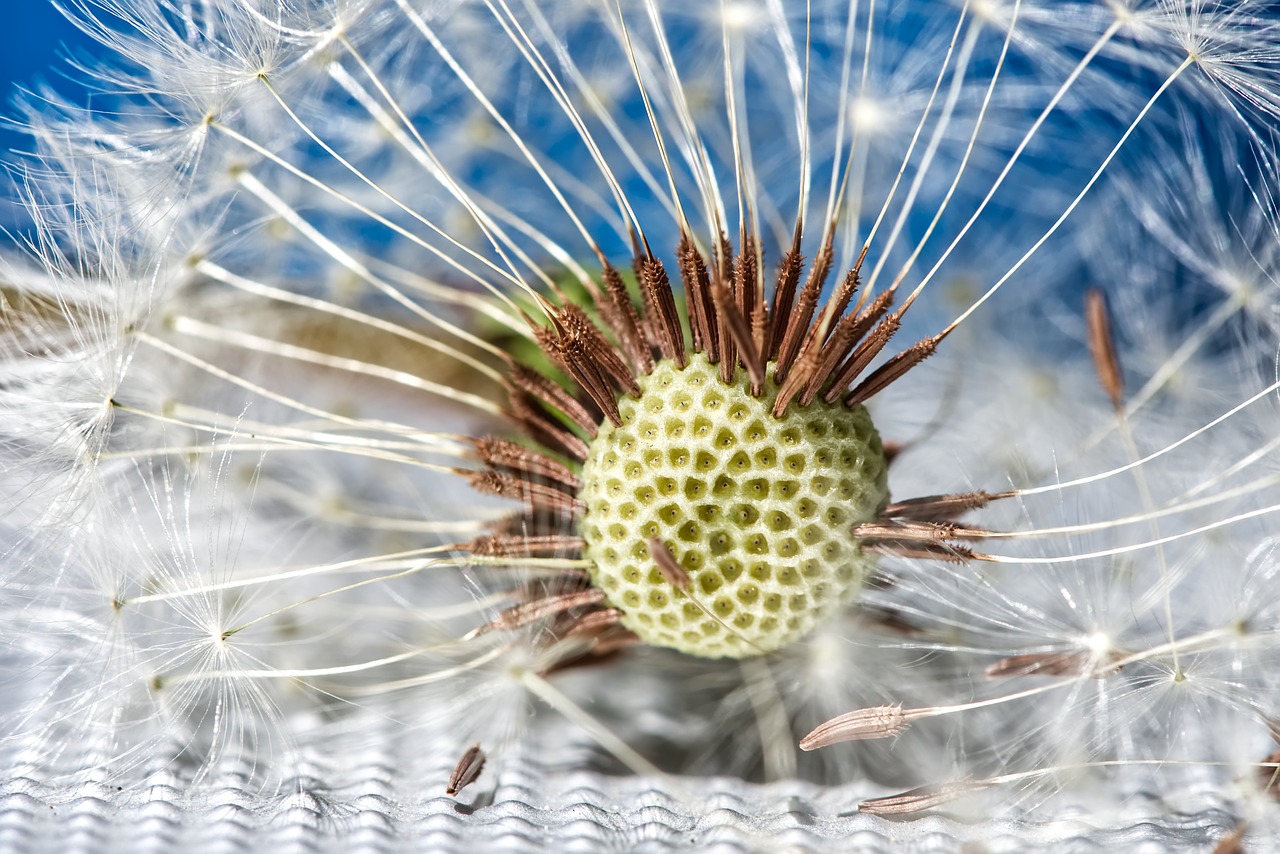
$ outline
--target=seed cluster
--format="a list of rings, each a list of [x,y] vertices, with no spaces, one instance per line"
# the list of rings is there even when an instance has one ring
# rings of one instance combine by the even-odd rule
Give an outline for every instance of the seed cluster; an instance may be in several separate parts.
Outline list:
[[[736,251],[725,232],[701,242],[683,228],[675,251],[682,288],[674,289],[664,263],[638,234],[631,265],[633,285],[598,251],[600,281],[584,280],[580,298],[562,292],[525,315],[537,345],[566,382],[512,358],[505,381],[508,415],[533,446],[491,437],[473,443],[480,469],[460,468],[474,488],[524,505],[484,535],[457,546],[492,564],[527,559],[582,560],[562,574],[511,592],[517,602],[476,631],[513,631],[536,624],[538,641],[559,667],[601,658],[642,642],[705,657],[748,657],[779,650],[803,636],[857,593],[878,556],[964,563],[983,556],[968,544],[988,533],[956,521],[965,513],[1009,495],[981,492],[928,495],[889,503],[886,485],[887,453],[863,405],[933,354],[950,328],[885,357],[912,299],[895,308],[896,288],[860,294],[862,256],[829,288],[836,258],[833,228],[824,229],[811,264],[802,255],[803,227],[799,224],[770,276],[755,236],[744,231]]]
[[[730,384],[699,354],[682,370],[672,361],[660,361],[649,376],[641,378],[642,395],[620,400],[622,426],[603,425],[585,462],[579,496],[586,508],[580,525],[594,585],[622,615],[622,624],[648,643],[704,657],[744,657],[777,650],[799,638],[857,592],[872,563],[851,532],[854,526],[872,519],[887,499],[887,463],[880,439],[864,407],[818,402],[789,408],[783,419],[772,416],[776,386],[754,397],[744,371]],[[647,540],[659,538],[689,578],[684,591],[657,568]]]

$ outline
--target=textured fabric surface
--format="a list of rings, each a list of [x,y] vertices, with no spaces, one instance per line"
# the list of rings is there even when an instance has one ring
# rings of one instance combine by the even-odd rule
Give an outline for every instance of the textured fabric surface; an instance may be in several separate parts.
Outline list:
[[[1207,850],[1236,826],[1229,810],[1204,799],[1201,810],[1150,820],[1159,805],[1146,797],[1133,797],[1108,826],[1096,826],[1068,810],[1051,822],[1007,820],[970,822],[943,813],[901,821],[856,812],[856,802],[867,794],[856,787],[824,788],[798,783],[755,786],[728,779],[614,777],[585,773],[562,775],[543,771],[533,762],[512,762],[494,779],[454,799],[426,789],[410,795],[392,770],[379,764],[349,769],[335,785],[320,777],[298,776],[267,795],[248,790],[244,771],[229,771],[193,791],[177,776],[132,791],[105,785],[83,785],[74,790],[17,779],[0,788],[0,849],[7,852],[184,851],[449,851],[832,851],[906,852],[1127,851]],[[1248,851],[1269,851],[1280,837],[1250,834]]]

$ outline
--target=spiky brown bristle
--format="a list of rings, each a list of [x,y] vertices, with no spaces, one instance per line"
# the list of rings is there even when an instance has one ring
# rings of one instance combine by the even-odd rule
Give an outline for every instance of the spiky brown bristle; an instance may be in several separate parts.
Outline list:
[[[820,393],[828,403],[842,398],[850,407],[878,393],[933,353],[943,336],[926,339],[894,356],[851,393],[850,388],[880,356],[900,326],[907,306],[885,316],[894,298],[894,290],[856,301],[862,257],[845,275],[823,305],[820,298],[835,256],[829,239],[823,244],[797,293],[804,263],[797,238],[776,269],[773,300],[761,299],[763,276],[755,237],[747,234],[735,256],[726,236],[720,237],[712,265],[687,233],[675,250],[689,319],[687,329],[676,310],[677,299],[663,261],[651,254],[637,254],[632,263],[638,282],[640,311],[615,267],[605,264],[593,309],[605,328],[597,327],[583,306],[568,302],[548,310],[549,323],[534,330],[540,346],[574,380],[584,398],[558,407],[545,388],[532,389],[527,376],[512,384],[526,394],[558,408],[566,419],[585,429],[585,411],[593,408],[618,425],[617,395],[638,396],[635,376],[648,374],[657,360],[668,359],[683,367],[688,346],[720,367],[722,381],[731,382],[738,368],[750,373],[754,396],[762,395],[764,367],[773,360],[773,378],[786,389],[774,414],[780,418],[794,399],[805,405]]]
[[[946,333],[927,338],[885,359],[883,354],[899,329],[912,300],[893,311],[895,290],[862,295],[860,273],[866,250],[823,300],[836,255],[829,229],[806,271],[799,225],[773,274],[773,294],[765,294],[764,254],[753,234],[743,233],[736,252],[726,234],[717,235],[709,254],[685,231],[674,252],[683,293],[674,290],[666,267],[643,239],[634,239],[633,286],[601,255],[600,282],[583,282],[586,302],[576,302],[555,288],[559,303],[542,302],[544,324],[528,319],[542,352],[573,381],[572,390],[526,365],[511,362],[507,383],[509,416],[536,448],[493,437],[472,442],[483,471],[469,473],[476,489],[523,503],[525,511],[459,548],[490,561],[513,558],[581,560],[584,544],[576,525],[586,510],[580,496],[582,467],[603,429],[624,425],[624,398],[640,399],[642,380],[663,363],[682,370],[695,353],[716,367],[721,383],[736,384],[739,369],[746,372],[749,396],[759,399],[769,392],[768,415],[781,421],[796,406],[843,404],[854,408],[891,385],[934,352]],[[963,563],[980,555],[961,542],[981,539],[987,532],[955,523],[956,516],[1007,495],[973,492],[889,503],[848,530],[866,553]],[[494,617],[484,630],[521,628],[537,623],[544,642],[591,638],[569,656],[575,661],[634,643],[637,638],[618,624],[626,616],[593,589],[583,589],[581,570],[565,570],[565,584],[550,583]],[[649,553],[673,594],[684,589],[678,579],[688,577],[665,546],[651,537]],[[678,298],[682,298],[688,321],[682,323]]]

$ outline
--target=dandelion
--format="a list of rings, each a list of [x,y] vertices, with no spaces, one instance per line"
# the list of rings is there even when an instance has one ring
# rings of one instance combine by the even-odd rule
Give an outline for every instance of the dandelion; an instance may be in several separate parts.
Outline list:
[[[265,804],[289,797],[314,765],[377,764],[400,790],[444,795],[482,808],[526,762],[549,793],[576,771],[626,772],[693,813],[706,802],[695,775],[760,783],[765,805],[802,779],[858,822],[944,809],[1043,822],[1080,808],[1102,829],[1192,812],[1217,816],[1213,837],[1259,838],[1270,829],[1278,692],[1267,663],[1275,651],[1275,331],[1277,48],[1275,12],[1265,4],[946,2],[716,4],[207,0],[198,4],[74,3],[74,18],[112,54],[82,66],[99,90],[89,111],[47,92],[25,104],[37,155],[19,169],[34,236],[8,257],[0,418],[7,495],[2,605],[10,691],[3,744],[6,766],[56,800],[95,785],[138,793],[161,777],[193,792],[228,774]]]

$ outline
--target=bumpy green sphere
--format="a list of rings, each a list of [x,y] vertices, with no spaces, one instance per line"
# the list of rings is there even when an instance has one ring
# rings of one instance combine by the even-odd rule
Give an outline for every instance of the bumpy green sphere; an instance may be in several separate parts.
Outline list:
[[[887,498],[887,464],[881,440],[865,408],[815,402],[804,408],[792,403],[782,420],[770,414],[778,388],[770,382],[760,398],[751,397],[746,372],[739,368],[734,384],[723,383],[715,366],[696,354],[683,371],[667,360],[641,381],[642,396],[621,400],[622,426],[602,425],[585,463],[580,496],[586,507],[581,529],[593,582],[623,615],[622,623],[648,643],[703,657],[747,657],[777,650],[797,640],[858,592],[873,562],[850,532],[854,525],[871,519]],[[659,571],[646,542],[651,536],[661,539],[692,580],[687,596]]]

